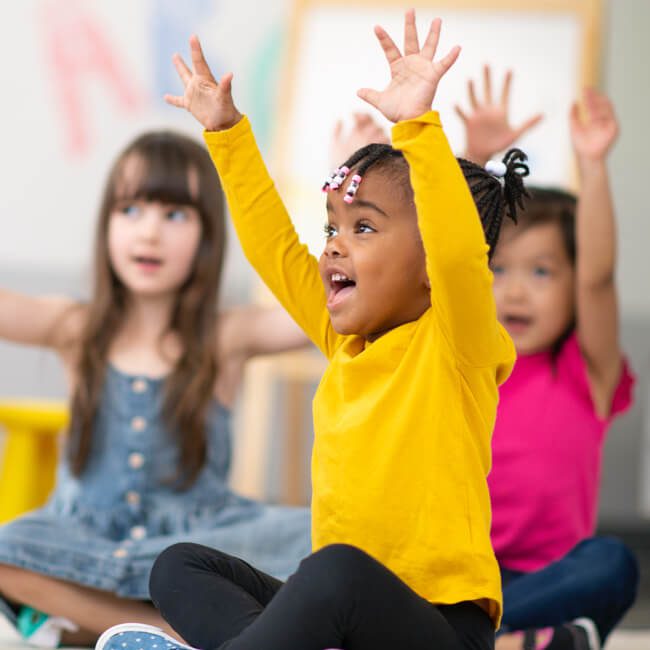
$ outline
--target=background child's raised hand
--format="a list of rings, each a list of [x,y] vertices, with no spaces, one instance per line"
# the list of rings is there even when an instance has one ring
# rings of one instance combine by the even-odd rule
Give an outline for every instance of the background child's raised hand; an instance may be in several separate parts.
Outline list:
[[[415,118],[430,110],[439,81],[456,60],[461,48],[456,45],[444,58],[433,62],[439,40],[441,23],[440,18],[433,20],[423,47],[419,47],[414,10],[410,10],[405,13],[404,51],[403,55],[386,31],[379,26],[375,27],[375,33],[390,65],[391,80],[387,87],[382,91],[365,88],[358,90],[358,96],[376,108],[388,119],[393,122]]]
[[[485,65],[483,69],[484,86],[483,99],[478,100],[473,80],[468,80],[468,92],[471,111],[465,112],[458,104],[454,108],[464,124],[466,136],[466,147],[464,157],[478,164],[484,165],[495,153],[507,149],[522,135],[542,120],[543,116],[541,112],[525,120],[518,128],[510,124],[508,113],[510,90],[512,79],[512,70],[506,73],[498,102],[493,101],[491,74],[490,66]]]
[[[349,158],[355,151],[369,144],[374,143],[388,144],[391,140],[383,127],[379,124],[367,113],[354,113],[352,126],[346,130],[341,120],[337,121],[332,136],[330,147],[330,161],[333,167],[341,164]]]
[[[592,88],[586,88],[583,94],[583,105],[584,109],[582,113],[577,102],[572,105],[570,113],[570,131],[573,145],[579,165],[593,161],[600,161],[604,159],[618,136],[619,128],[612,104],[609,99]]]
[[[174,106],[188,110],[203,126],[206,130],[211,131],[223,130],[231,127],[239,121],[242,116],[236,108],[232,100],[231,89],[232,73],[226,73],[218,83],[212,73],[206,61],[199,41],[196,36],[190,36],[190,49],[193,71],[188,67],[179,54],[175,54],[173,58],[174,65],[184,85],[184,95],[178,96],[166,94],[164,98],[166,102]]]

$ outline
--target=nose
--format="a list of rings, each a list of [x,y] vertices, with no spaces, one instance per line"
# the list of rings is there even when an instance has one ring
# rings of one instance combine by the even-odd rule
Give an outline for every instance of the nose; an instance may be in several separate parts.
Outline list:
[[[143,216],[139,221],[139,227],[138,234],[144,241],[156,241],[160,238],[161,224],[162,226],[160,215],[157,210],[149,209],[145,209]]]
[[[340,232],[337,235],[328,239],[325,248],[325,255],[334,258],[342,257],[347,255],[347,246],[344,238]]]
[[[505,291],[504,291],[506,298],[513,302],[522,300],[525,295],[525,288],[524,283],[520,277],[516,274],[512,274],[507,280],[505,284]]]

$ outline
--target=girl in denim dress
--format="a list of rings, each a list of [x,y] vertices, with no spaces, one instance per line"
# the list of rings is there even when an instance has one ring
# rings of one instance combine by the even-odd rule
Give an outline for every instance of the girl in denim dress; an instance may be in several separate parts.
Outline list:
[[[45,620],[51,634],[33,635],[47,643],[93,643],[101,631],[122,621],[140,620],[167,627],[148,599],[148,580],[152,564],[161,551],[177,541],[192,541],[224,549],[284,579],[310,551],[310,519],[308,509],[266,506],[234,494],[226,485],[230,461],[230,412],[247,358],[304,345],[305,337],[282,310],[252,307],[217,313],[218,295],[225,241],[223,199],[218,179],[206,150],[193,141],[175,133],[159,132],[142,135],[125,149],[110,173],[100,211],[95,247],[94,292],[88,304],[59,297],[29,297],[0,289],[0,338],[55,349],[64,364],[71,392],[71,424],[53,495],[45,506],[0,528],[0,611],[16,622]]]

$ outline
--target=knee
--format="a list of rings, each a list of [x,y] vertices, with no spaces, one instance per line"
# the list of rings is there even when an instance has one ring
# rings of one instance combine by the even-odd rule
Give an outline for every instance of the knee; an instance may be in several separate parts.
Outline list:
[[[165,549],[156,559],[152,567],[149,580],[149,590],[151,599],[158,608],[160,608],[159,602],[164,602],[166,596],[170,591],[170,586],[178,583],[186,569],[188,563],[194,555],[194,545],[189,543],[177,543]]]
[[[323,547],[301,562],[301,567],[309,576],[336,593],[344,592],[359,582],[364,582],[378,565],[377,561],[360,549],[354,546],[345,544],[333,544]]]
[[[606,551],[607,563],[609,566],[612,577],[612,583],[616,588],[620,596],[620,600],[625,603],[626,608],[632,605],[636,597],[640,577],[640,573],[637,559],[631,549],[620,540],[612,537],[601,538],[601,543],[604,551]]]
[[[633,551],[620,540],[614,537],[597,537],[585,541],[586,551],[593,555],[594,573],[601,584],[602,590],[616,596],[617,601],[627,609],[635,601],[640,576],[638,563]]]

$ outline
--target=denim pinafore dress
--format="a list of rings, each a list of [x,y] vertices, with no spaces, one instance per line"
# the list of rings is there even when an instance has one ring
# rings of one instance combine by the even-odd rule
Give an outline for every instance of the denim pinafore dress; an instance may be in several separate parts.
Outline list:
[[[156,558],[166,547],[181,541],[203,544],[242,558],[266,573],[284,579],[296,569],[300,560],[311,552],[310,514],[308,509],[266,505],[237,495],[228,488],[227,480],[231,459],[231,427],[229,411],[214,401],[207,422],[208,449],[206,463],[194,484],[186,491],[176,491],[170,481],[177,466],[179,448],[162,423],[163,379],[127,375],[108,365],[102,402],[97,417],[89,462],[81,477],[72,476],[64,456],[60,463],[56,488],[45,506],[0,527],[0,562],[134,599],[148,599],[149,573]]]

